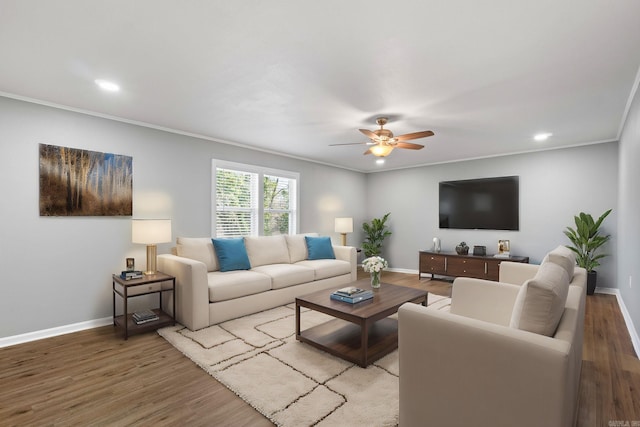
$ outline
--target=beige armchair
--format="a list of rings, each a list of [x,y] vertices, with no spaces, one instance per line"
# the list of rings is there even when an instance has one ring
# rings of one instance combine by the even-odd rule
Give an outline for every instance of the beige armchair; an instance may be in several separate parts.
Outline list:
[[[432,310],[413,304],[404,304],[399,311],[400,405],[399,421],[401,427],[420,426],[472,426],[567,427],[575,424],[581,366],[585,301],[586,270],[570,265],[573,275],[567,276],[568,288],[557,326],[549,336],[514,327],[514,309],[525,290],[527,281],[529,296],[536,294],[533,280],[539,275],[540,266],[519,263],[501,262],[500,283],[468,278],[457,278],[453,284],[451,312]],[[526,327],[523,319],[519,327]]]

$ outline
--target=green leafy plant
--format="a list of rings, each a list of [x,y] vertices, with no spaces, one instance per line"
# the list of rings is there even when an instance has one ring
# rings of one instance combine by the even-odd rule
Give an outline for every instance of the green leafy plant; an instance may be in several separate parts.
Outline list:
[[[601,235],[599,230],[602,223],[612,210],[611,208],[604,213],[595,222],[591,215],[583,212],[574,217],[575,224],[575,228],[569,227],[563,232],[569,239],[573,246],[566,246],[577,254],[576,263],[590,272],[600,265],[599,260],[608,255],[606,254],[596,254],[597,250],[610,239],[610,235]]]
[[[366,257],[378,256],[381,255],[382,249],[382,244],[385,238],[391,235],[392,233],[386,229],[386,222],[390,214],[389,212],[381,218],[373,218],[370,223],[364,222],[362,227],[366,235],[366,239],[362,246]]]

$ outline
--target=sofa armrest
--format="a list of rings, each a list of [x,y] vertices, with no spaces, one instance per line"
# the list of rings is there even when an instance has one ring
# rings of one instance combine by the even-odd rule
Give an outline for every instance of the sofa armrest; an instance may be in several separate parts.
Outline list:
[[[341,260],[348,261],[351,266],[351,281],[357,281],[357,252],[355,247],[347,246],[332,245],[336,259]]]
[[[586,294],[587,280],[587,273],[586,269],[576,266],[574,269],[574,274],[572,279],[569,286],[579,286]]]
[[[565,341],[407,303],[399,308],[400,425],[407,427],[429,425],[444,427],[474,425],[511,426],[570,426],[573,418],[569,377],[572,360],[569,356],[571,344]]]
[[[496,324],[507,326],[509,325],[513,308],[520,286],[504,283],[472,278],[463,277],[455,278],[452,289],[451,312],[463,316]]]
[[[175,317],[178,322],[191,330],[197,330],[209,326],[209,302],[207,272],[205,264],[199,261],[168,254],[162,254],[157,256],[158,270],[170,275],[176,277],[176,295],[172,296],[176,299],[176,310]]]
[[[539,266],[540,265],[507,261],[501,261],[499,268],[499,282],[508,283],[516,285],[521,285],[528,280],[533,278],[538,270]]]

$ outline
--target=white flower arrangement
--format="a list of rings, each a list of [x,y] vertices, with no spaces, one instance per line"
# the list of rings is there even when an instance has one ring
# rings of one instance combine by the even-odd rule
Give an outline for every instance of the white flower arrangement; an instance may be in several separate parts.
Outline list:
[[[364,272],[378,273],[388,267],[387,261],[383,258],[379,256],[375,256],[367,258],[362,262]]]

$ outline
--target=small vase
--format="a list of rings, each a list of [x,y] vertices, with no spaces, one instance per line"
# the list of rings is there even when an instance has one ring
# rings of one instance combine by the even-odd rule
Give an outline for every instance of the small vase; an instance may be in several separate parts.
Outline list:
[[[381,272],[371,272],[371,287],[375,289],[376,289],[380,288],[381,282],[380,283],[380,278]]]

